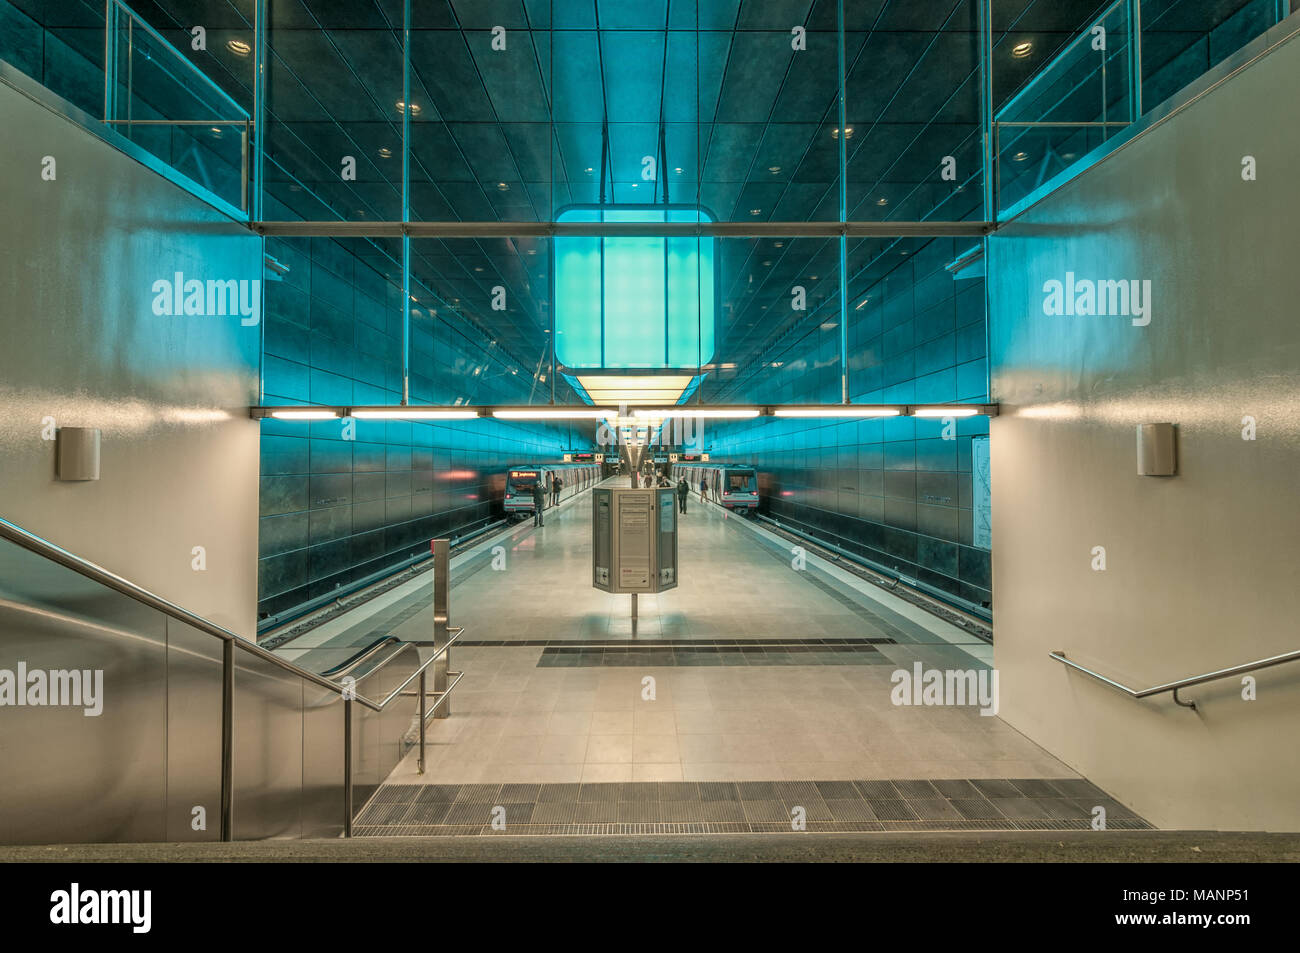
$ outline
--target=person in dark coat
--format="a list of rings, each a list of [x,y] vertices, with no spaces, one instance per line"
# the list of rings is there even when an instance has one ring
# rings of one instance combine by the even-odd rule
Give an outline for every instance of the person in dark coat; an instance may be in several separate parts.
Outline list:
[[[679,507],[679,512],[685,514],[687,510],[687,500],[689,493],[689,487],[684,477],[681,477],[677,485],[676,492],[678,497]]]
[[[534,506],[534,526],[540,527],[544,525],[543,518],[543,512],[546,502],[546,494],[540,477],[534,484],[532,494]]]
[[[552,478],[552,501],[554,505],[558,505],[560,498],[563,485],[563,481],[557,473]]]

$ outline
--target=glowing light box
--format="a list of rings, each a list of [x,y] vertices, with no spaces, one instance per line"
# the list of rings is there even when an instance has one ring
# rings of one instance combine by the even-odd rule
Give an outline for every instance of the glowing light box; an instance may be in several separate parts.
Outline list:
[[[570,368],[687,368],[710,362],[714,352],[715,316],[715,240],[711,237],[589,237],[557,236],[554,240],[554,307],[557,361]],[[696,206],[640,206],[571,207],[558,215],[558,222],[710,222],[714,219]]]

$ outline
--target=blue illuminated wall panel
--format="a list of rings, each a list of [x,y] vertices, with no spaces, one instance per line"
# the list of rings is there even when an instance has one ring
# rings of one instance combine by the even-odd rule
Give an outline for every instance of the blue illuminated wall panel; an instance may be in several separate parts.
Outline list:
[[[555,287],[556,359],[568,368],[652,368],[693,367],[713,359],[716,316],[713,238],[614,237],[594,238],[564,236],[555,238]],[[560,213],[558,222],[633,222],[652,223],[713,221],[709,215],[694,207],[626,207],[574,208]]]

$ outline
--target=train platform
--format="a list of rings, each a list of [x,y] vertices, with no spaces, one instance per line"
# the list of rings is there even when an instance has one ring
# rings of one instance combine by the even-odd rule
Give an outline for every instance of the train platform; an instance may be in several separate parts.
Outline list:
[[[1094,802],[1106,804],[1113,825],[1143,827],[1147,824],[996,716],[996,699],[962,706],[895,703],[900,676],[938,669],[990,673],[991,646],[809,553],[795,560],[790,542],[693,494],[680,521],[680,587],[641,599],[635,632],[628,598],[591,587],[591,495],[587,492],[547,512],[545,526],[520,525],[452,560],[451,622],[467,631],[453,649],[453,667],[466,673],[452,700],[452,717],[430,721],[425,774],[419,774],[412,750],[356,822],[361,835],[489,832],[491,808],[506,802],[508,813],[534,833],[572,834],[582,826],[711,823],[713,830],[788,829],[790,809],[814,802],[810,824],[877,830],[1086,828]],[[432,627],[429,581],[418,578],[310,634],[311,643],[359,645],[386,631],[411,641],[429,637]]]

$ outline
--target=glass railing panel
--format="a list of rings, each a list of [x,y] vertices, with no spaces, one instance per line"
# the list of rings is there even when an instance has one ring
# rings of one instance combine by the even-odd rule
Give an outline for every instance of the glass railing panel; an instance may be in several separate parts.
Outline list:
[[[130,8],[117,0],[95,3],[79,0],[56,4],[29,4],[0,0],[0,60],[44,86],[83,113],[81,120],[99,120],[193,182],[205,193],[241,211],[248,211],[251,124],[248,112]]]
[[[1118,0],[1107,8],[996,113],[994,134],[995,190],[999,209],[1009,208],[1077,159],[1137,119],[1135,39],[1130,0]]]
[[[248,177],[249,116],[246,111],[125,5],[114,3],[108,7],[108,33],[104,112],[107,122],[116,130],[207,190],[237,208],[245,209]]]

